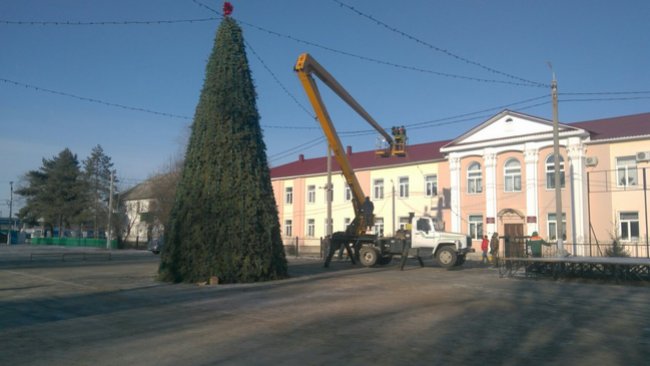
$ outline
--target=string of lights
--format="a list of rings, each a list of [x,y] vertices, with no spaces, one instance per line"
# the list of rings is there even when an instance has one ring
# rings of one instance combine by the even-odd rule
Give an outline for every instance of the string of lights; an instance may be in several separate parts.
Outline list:
[[[285,86],[278,78],[274,72],[270,69],[264,61],[259,55],[253,48],[249,42],[245,41],[244,42],[246,46],[252,53],[262,65],[267,72],[271,75],[273,79],[280,87],[294,102],[300,108],[312,119],[316,119],[315,115],[314,115],[302,104],[298,100]]]
[[[167,24],[190,23],[209,22],[221,19],[217,17],[210,17],[208,18],[187,19],[165,20],[136,20],[128,21],[130,20],[118,21],[22,21],[0,20],[0,24],[11,25],[47,26],[101,26],[124,25],[154,25]]]
[[[339,5],[348,9],[360,16],[366,18],[387,29],[404,37],[433,50],[444,54],[457,60],[476,66],[493,73],[512,79],[539,87],[549,88],[550,85],[538,82],[532,81],[506,73],[487,66],[480,63],[458,55],[450,51],[431,44],[391,26],[386,23],[347,4],[339,0],[331,0]]]

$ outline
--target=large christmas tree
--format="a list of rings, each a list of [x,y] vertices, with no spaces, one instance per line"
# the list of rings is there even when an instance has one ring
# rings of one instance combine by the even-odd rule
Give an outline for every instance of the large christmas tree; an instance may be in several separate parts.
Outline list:
[[[166,225],[165,246],[162,252],[159,276],[161,280],[175,282],[202,282],[215,275],[221,283],[251,282],[283,278],[287,273],[287,264],[281,239],[278,216],[256,104],[256,95],[246,55],[241,27],[231,18],[225,17],[218,30],[212,53],[208,62],[204,84],[195,114],[183,169],[169,223]]]

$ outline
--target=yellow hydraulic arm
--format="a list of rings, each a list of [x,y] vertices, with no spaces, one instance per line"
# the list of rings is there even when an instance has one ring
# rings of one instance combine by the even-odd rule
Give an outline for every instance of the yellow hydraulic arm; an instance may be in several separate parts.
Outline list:
[[[394,150],[394,140],[335,79],[332,75],[328,72],[308,53],[303,53],[299,57],[295,66],[295,70],[309,99],[330,146],[346,180],[354,195],[353,204],[356,216],[360,219],[361,205],[365,201],[365,196],[350,164],[338,135],[324,104],[317,86],[312,76],[316,76],[336,94],[380,133],[388,143],[390,152],[400,156],[399,151]],[[365,233],[365,224],[357,223],[356,233]],[[400,144],[400,151],[404,151],[404,145]]]

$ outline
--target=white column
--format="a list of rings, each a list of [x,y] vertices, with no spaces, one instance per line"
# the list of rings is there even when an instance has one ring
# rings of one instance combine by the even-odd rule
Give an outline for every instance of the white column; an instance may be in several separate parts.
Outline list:
[[[484,153],[485,179],[485,190],[486,218],[491,218],[492,222],[486,225],[486,233],[490,235],[496,231],[497,202],[496,191],[497,184],[496,183],[496,153],[490,149],[486,149]]]
[[[538,185],[538,171],[539,151],[537,147],[529,146],[525,146],[524,150],[525,170],[526,180],[525,178],[526,200],[527,231],[526,235],[530,235],[535,231],[539,231],[539,224],[540,220],[539,216]],[[533,223],[528,221],[528,217],[535,217],[535,222]]]
[[[461,232],[460,199],[461,180],[460,173],[461,172],[460,165],[460,158],[456,154],[452,153],[449,158],[451,199],[450,205],[451,209],[451,231],[456,232]]]
[[[570,138],[568,142],[567,153],[569,159],[570,173],[571,204],[572,238],[574,244],[577,244],[575,255],[585,255],[584,249],[584,245],[579,245],[585,243],[585,234],[587,229],[587,225],[585,216],[586,210],[586,194],[587,190],[586,183],[586,169],[584,163],[586,149],[579,138]]]

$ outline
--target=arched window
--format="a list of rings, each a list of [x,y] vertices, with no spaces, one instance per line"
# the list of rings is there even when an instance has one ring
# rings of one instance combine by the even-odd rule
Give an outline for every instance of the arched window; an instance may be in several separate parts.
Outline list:
[[[482,191],[482,177],[481,166],[478,162],[474,162],[469,165],[467,173],[467,179],[468,193],[472,194],[481,193]]]
[[[546,185],[547,189],[555,189],[555,175],[554,158],[554,154],[550,154],[546,160]],[[564,160],[561,154],[559,158],[560,162],[560,176],[561,188],[565,188],[565,179]]]
[[[517,159],[513,158],[508,160],[505,164],[504,169],[504,180],[505,186],[504,188],[505,192],[521,192],[521,164]]]

